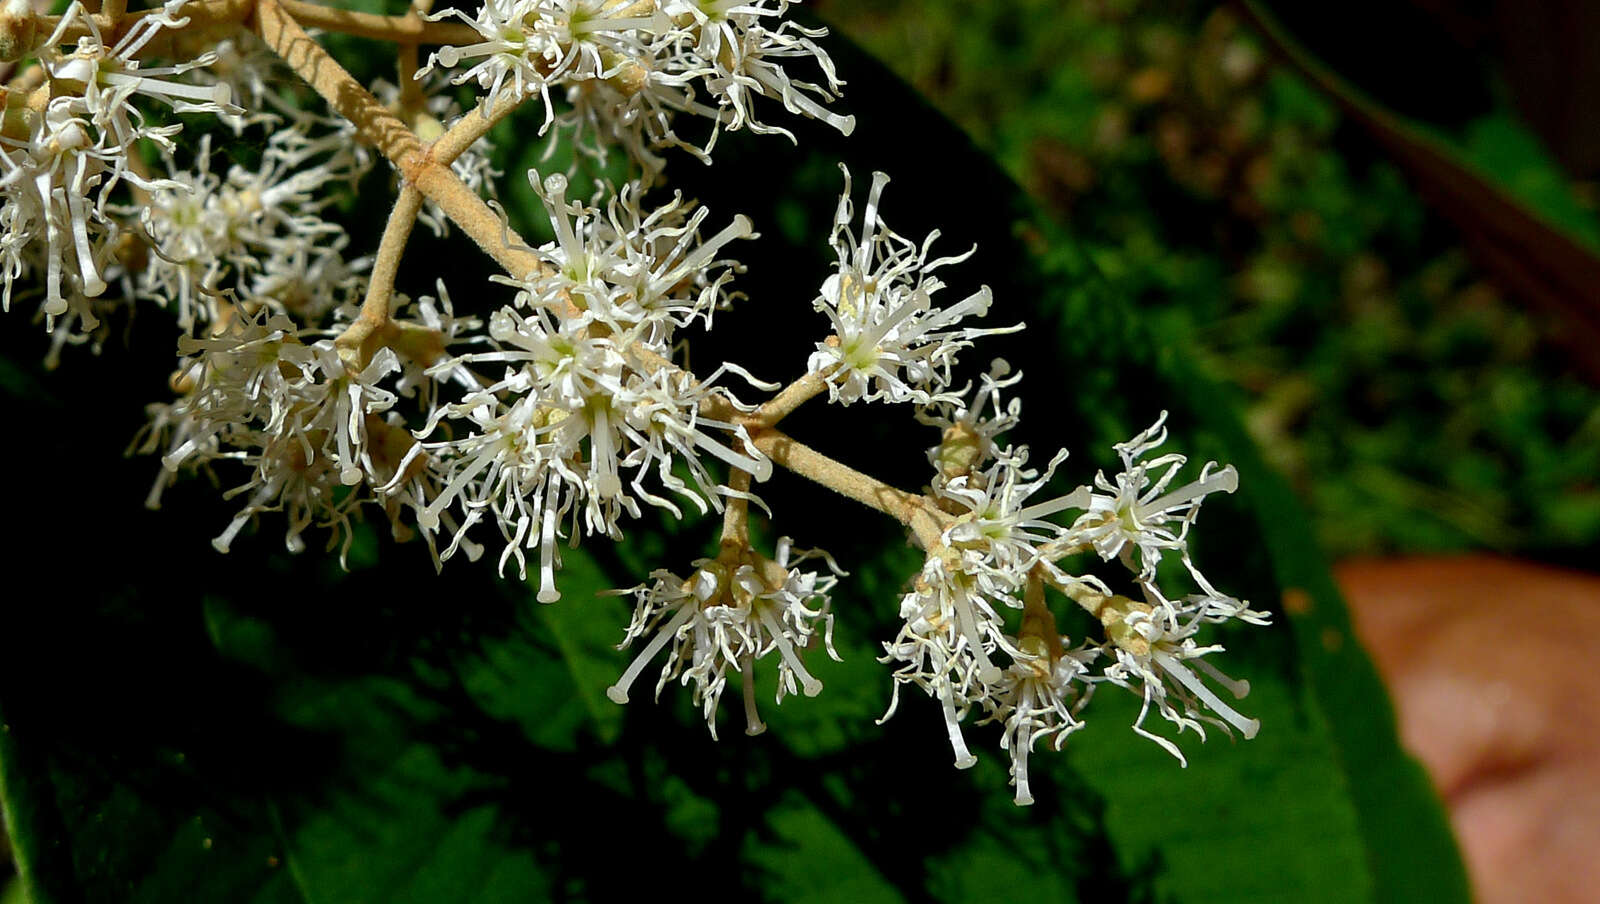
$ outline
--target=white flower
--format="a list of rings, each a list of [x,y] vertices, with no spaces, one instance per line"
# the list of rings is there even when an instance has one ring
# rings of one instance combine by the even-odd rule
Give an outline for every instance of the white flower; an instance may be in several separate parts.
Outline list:
[[[125,152],[138,139],[149,139],[170,153],[173,147],[170,137],[182,129],[180,125],[152,126],[130,103],[135,94],[164,102],[180,113],[209,113],[217,115],[237,115],[241,111],[232,104],[232,90],[225,84],[194,85],[168,78],[210,65],[217,57],[209,52],[187,62],[161,67],[150,66],[136,57],[160,31],[182,28],[189,20],[179,17],[187,0],[170,0],[159,11],[136,19],[114,46],[107,46],[93,17],[75,0],[58,23],[55,33],[45,42],[51,49],[60,44],[69,26],[82,25],[87,31],[70,54],[49,53],[44,64],[54,85],[78,96],[72,101],[91,117],[96,127],[111,134],[115,146]]]
[[[181,124],[154,125],[131,104],[136,96],[161,100],[179,113],[234,113],[226,85],[197,86],[170,79],[212,62],[210,54],[173,66],[157,67],[135,58],[157,34],[188,22],[177,17],[184,0],[175,0],[135,21],[114,45],[107,47],[96,22],[79,2],[72,2],[36,53],[49,80],[49,94],[42,110],[23,108],[0,139],[0,194],[4,200],[0,221],[4,236],[0,259],[5,275],[4,307],[8,309],[15,279],[39,265],[44,271],[46,328],[70,310],[83,331],[93,330],[98,321],[88,300],[107,290],[106,271],[119,230],[107,210],[108,195],[121,179],[150,191],[171,183],[146,178],[127,160],[131,146],[144,139],[168,154]],[[58,47],[72,28],[85,29],[74,50],[63,53]],[[30,249],[43,238],[42,254]]]
[[[435,420],[448,413],[464,421],[457,429],[472,431],[455,439],[419,444],[411,454],[425,456],[435,479],[424,489],[432,493],[426,505],[417,510],[418,527],[426,537],[443,525],[453,536],[440,560],[448,559],[459,549],[473,550],[465,535],[473,525],[487,517],[497,525],[507,543],[500,558],[500,569],[513,557],[524,580],[527,572],[523,548],[539,547],[539,601],[552,602],[561,597],[555,585],[555,572],[559,565],[559,523],[582,488],[582,478],[552,455],[548,444],[539,442],[538,434],[553,413],[527,397],[507,407],[497,406],[490,392],[462,403],[459,409],[441,408]],[[453,525],[449,509],[460,506],[462,522]],[[398,468],[403,474],[411,462],[405,461]],[[384,487],[386,492],[396,489],[393,483]]]
[[[293,323],[285,317],[234,317],[221,329],[203,338],[180,337],[177,351],[184,356],[174,382],[186,392],[171,405],[155,406],[156,426],[140,451],[153,452],[165,441],[167,450],[161,461],[166,472],[235,455],[227,447],[265,444],[247,437],[251,433],[277,434],[282,431],[297,397],[296,384],[309,379],[316,363],[313,351],[301,342]],[[148,501],[152,507],[159,505],[160,481]]]
[[[477,44],[440,47],[416,77],[423,78],[437,65],[450,70],[467,61],[473,64],[453,78],[456,85],[475,80],[484,90],[483,102],[494,103],[504,95],[520,98],[540,93],[547,111],[551,110],[550,86],[567,80],[607,78],[626,60],[648,56],[647,46],[651,34],[670,28],[670,23],[649,4],[612,3],[607,0],[486,0],[474,19],[458,10],[447,10],[435,19],[452,13],[477,31],[485,39]]]
[[[1131,690],[1137,682],[1143,703],[1133,727],[1136,733],[1156,742],[1186,766],[1186,761],[1178,747],[1170,741],[1142,727],[1152,705],[1161,716],[1178,726],[1179,732],[1192,728],[1205,738],[1204,723],[1238,729],[1247,740],[1256,736],[1260,721],[1243,716],[1228,705],[1195,674],[1196,669],[1225,688],[1238,700],[1249,693],[1249,683],[1228,677],[1202,657],[1222,651],[1221,645],[1200,646],[1192,639],[1203,619],[1195,618],[1175,628],[1148,605],[1120,597],[1111,597],[1101,616],[1109,637],[1104,649],[1114,660],[1102,673],[1105,680]]]
[[[738,216],[712,238],[701,240],[700,229],[709,211],[685,202],[680,194],[667,204],[648,212],[640,207],[640,187],[628,184],[613,197],[605,213],[567,199],[568,179],[557,173],[543,179],[542,193],[557,239],[537,249],[551,271],[535,274],[516,284],[527,293],[522,302],[561,311],[573,305],[630,342],[641,341],[661,349],[671,346],[673,332],[699,318],[709,326],[713,311],[732,300],[726,285],[741,266],[720,256],[724,247],[734,240],[756,237],[748,217]]]
[[[877,210],[888,176],[875,172],[858,241],[853,231],[849,173],[845,171],[845,190],[837,208],[831,240],[839,257],[839,271],[827,278],[813,306],[828,316],[834,334],[810,356],[807,369],[827,380],[830,399],[847,405],[858,400],[929,403],[954,400],[946,394],[957,352],[977,337],[1021,328],[984,329],[958,326],[968,316],[984,316],[993,298],[987,286],[949,308],[933,308],[932,297],[944,284],[930,273],[940,267],[965,260],[972,252],[949,258],[929,259],[930,247],[938,232],[931,233],[920,248],[881,224]]]
[[[262,435],[266,443],[239,458],[253,467],[252,479],[224,494],[225,499],[248,493],[247,504],[212,542],[217,551],[227,553],[240,530],[257,514],[281,510],[286,520],[285,545],[290,552],[300,553],[306,547],[301,534],[314,523],[334,530],[330,546],[339,545],[341,562],[350,544],[350,514],[360,500],[356,494],[342,493],[337,465],[329,458],[308,453],[297,437]]]
[[[1209,595],[1220,596],[1194,565],[1188,551],[1187,535],[1206,496],[1217,491],[1231,493],[1237,488],[1237,474],[1231,465],[1214,471],[1215,462],[1207,462],[1197,480],[1173,490],[1168,489],[1187,458],[1174,452],[1148,460],[1140,459],[1163,443],[1168,435],[1164,427],[1166,412],[1162,413],[1153,426],[1115,448],[1123,462],[1123,471],[1113,479],[1099,472],[1087,503],[1087,511],[1075,521],[1065,538],[1067,543],[1091,545],[1105,561],[1118,557],[1148,589],[1157,592],[1154,583],[1157,567],[1165,552],[1174,551],[1202,589]],[[1152,481],[1151,472],[1160,472]]]
[[[713,383],[728,368],[724,366],[699,383],[687,371],[666,367],[646,375],[635,371],[628,384],[620,426],[635,450],[627,457],[626,465],[638,471],[630,487],[648,502],[682,517],[676,505],[647,491],[641,478],[653,468],[661,485],[692,500],[704,514],[708,504],[720,510],[720,488],[699,456],[703,451],[765,482],[771,476],[772,464],[767,458],[739,453],[719,439],[706,428],[736,434],[746,449],[754,449],[744,426],[712,420],[700,415],[700,401],[724,392]],[[692,489],[672,470],[678,462],[686,467],[695,485]]]
[[[1000,434],[1010,430],[1020,422],[1020,400],[1013,399],[1008,403],[1001,403],[1001,390],[1010,388],[1021,380],[1022,373],[1012,373],[1009,363],[1002,359],[994,359],[989,370],[974,387],[971,400],[958,396],[944,396],[933,405],[917,407],[915,414],[918,422],[941,429],[941,442],[928,450],[929,463],[936,468],[935,486],[941,485],[955,478],[981,469],[1002,453],[997,441]],[[993,414],[985,414],[992,407]]]
[[[966,768],[977,762],[966,746],[959,727],[972,701],[987,695],[986,686],[1001,682],[1004,672],[993,663],[990,654],[1000,648],[1015,657],[1015,649],[1004,635],[1004,624],[991,600],[1000,599],[1007,605],[1021,606],[1012,596],[1019,587],[996,583],[996,574],[970,574],[960,569],[964,563],[959,553],[945,549],[927,559],[910,592],[903,595],[899,614],[905,622],[894,641],[884,643],[885,654],[879,662],[900,664],[895,672],[891,703],[880,723],[895,714],[901,684],[913,684],[939,701],[957,768]]]
[[[1000,746],[1011,754],[1011,783],[1015,788],[1014,801],[1020,806],[1034,803],[1029,784],[1028,760],[1034,744],[1046,739],[1055,750],[1062,749],[1068,735],[1084,726],[1077,716],[1092,695],[1093,685],[1080,684],[1087,671],[1088,663],[1099,653],[1097,649],[1065,650],[1066,637],[1042,638],[1028,635],[1025,627],[1024,636],[1016,642],[1021,654],[1005,672],[1000,683],[984,700],[990,714],[979,725],[994,721],[1004,722],[1005,729]]]
[[[590,315],[561,319],[543,306],[525,314],[509,306],[490,316],[489,331],[496,349],[442,360],[429,371],[440,376],[477,363],[507,364],[503,379],[474,389],[462,401],[439,407],[419,435],[428,436],[448,419],[462,420],[455,439],[422,444],[442,488],[418,515],[423,531],[435,530],[445,509],[460,504],[464,515],[458,533],[487,517],[497,522],[508,543],[500,565],[515,557],[521,571],[525,566],[520,546],[540,545],[540,599],[547,602],[560,597],[552,582],[558,525],[569,513],[582,532],[621,538],[620,516],[639,517],[641,501],[677,512],[675,505],[644,487],[643,478],[656,473],[667,487],[691,498],[702,509],[722,506],[712,479],[696,458],[706,452],[765,480],[772,465],[754,452],[742,428],[701,418],[698,408],[708,396],[719,395],[738,405],[715,381],[723,369],[698,382],[668,364],[657,370],[639,359],[634,343],[602,330]],[[748,453],[737,452],[711,434],[713,429],[742,436]],[[673,457],[688,462],[696,488],[670,474]]]
[[[304,546],[299,534],[317,520],[343,529],[362,494],[341,489],[390,478],[373,464],[367,440],[370,424],[385,424],[381,416],[395,404],[396,396],[380,384],[400,368],[393,350],[381,349],[362,372],[346,370],[330,339],[296,329],[288,318],[263,312],[254,318],[236,314],[224,328],[202,338],[182,337],[178,351],[190,357],[180,370],[179,382],[188,392],[175,403],[155,409],[156,427],[143,448],[152,452],[165,440],[164,468],[169,472],[219,461],[239,461],[252,468],[251,478],[226,496],[248,494],[249,502],[213,544],[225,553],[240,529],[258,512],[283,509],[289,516],[288,547],[295,552]],[[158,505],[164,477],[151,492],[149,504]]]
[[[749,735],[765,730],[754,705],[753,662],[771,654],[779,654],[777,701],[799,689],[807,696],[817,696],[823,685],[807,670],[799,654],[814,642],[820,621],[823,644],[831,658],[839,659],[831,644],[832,615],[828,613],[828,595],[837,578],[790,567],[813,556],[821,556],[836,573],[838,569],[825,554],[809,552],[792,556],[788,537],[778,541],[776,560],[768,560],[744,549],[738,562],[707,559],[698,560],[695,572],[686,582],[663,570],[652,573],[653,583],[621,592],[634,594],[638,604],[620,649],[647,635],[652,637],[606,694],[619,705],[629,701],[629,688],[650,661],[670,644],[670,652],[656,684],[656,697],[672,679],[695,684],[695,695],[714,739],[716,710],[730,668],[741,676]]]
[[[707,160],[722,128],[791,135],[785,130],[765,123],[756,113],[756,97],[776,99],[791,113],[818,118],[849,135],[855,119],[826,109],[842,85],[827,54],[813,40],[826,33],[781,20],[789,0],[737,0],[608,2],[604,0],[487,0],[474,19],[452,10],[485,39],[473,44],[440,48],[417,75],[471,64],[453,80],[478,82],[484,104],[506,97],[541,96],[546,113],[545,130],[554,124],[571,133],[570,142],[582,153],[601,159],[610,145],[622,148],[640,166],[646,181],[654,181],[665,163],[653,150],[676,146]],[[711,136],[698,142],[681,138],[672,128],[676,114],[688,114],[712,120]],[[795,61],[815,61],[827,86],[792,77],[787,70]],[[569,109],[558,112],[551,100],[552,89],[564,89]]]
[[[248,281],[237,288],[237,297],[273,310],[287,313],[301,323],[317,324],[336,309],[356,303],[367,285],[366,270],[372,261],[367,256],[348,260],[342,253],[349,242],[349,236],[339,231],[318,242],[295,239],[272,243],[269,255],[262,260]]]
[[[984,470],[965,474],[935,487],[935,494],[957,518],[942,536],[947,544],[968,554],[974,568],[1002,575],[1011,586],[1020,586],[1027,571],[1042,560],[1049,562],[1044,550],[1061,536],[1061,526],[1044,519],[1068,508],[1081,508],[1089,495],[1083,490],[1030,505],[1024,503],[1050,483],[1056,469],[1067,457],[1064,449],[1053,458],[1042,475],[1026,466],[1026,448],[1009,451]]]
[[[216,299],[223,290],[231,290],[237,302],[262,303],[279,312],[293,314],[303,323],[311,323],[361,290],[365,258],[347,262],[340,253],[349,241],[342,227],[318,215],[329,200],[318,193],[330,183],[350,181],[360,173],[365,164],[345,146],[309,136],[299,127],[274,131],[255,171],[234,165],[224,179],[209,171],[209,141],[203,140],[191,170],[173,167],[172,178],[153,189],[138,210],[144,233],[154,242],[153,255],[138,279],[139,294],[176,309],[180,326],[186,330],[215,318]]]
[[[291,83],[288,66],[253,31],[236,27],[224,38],[216,40],[216,32],[209,30],[202,33],[180,32],[172,37],[176,48],[192,43],[207,49],[211,62],[203,68],[192,70],[192,74],[201,85],[225,85],[232,96],[237,109],[223,111],[218,117],[237,136],[251,126],[273,125],[285,118],[296,120],[309,114],[310,110],[285,101],[284,86]]]
[[[778,99],[788,111],[824,121],[845,135],[853,133],[855,118],[831,112],[822,104],[835,99],[842,84],[829,57],[813,40],[827,34],[826,29],[807,29],[787,20],[768,26],[786,13],[790,0],[665,0],[665,10],[681,28],[663,37],[659,44],[671,48],[659,56],[656,67],[667,76],[662,82],[670,85],[672,76],[694,76],[717,103],[717,110],[709,114],[687,94],[677,105],[710,116],[733,131],[747,127],[758,133],[775,133],[794,138],[788,131],[762,122],[756,117],[752,103],[754,96]],[[827,82],[827,87],[791,78],[785,68],[790,60],[814,59]]]
[[[4,229],[5,310],[9,310],[14,281],[37,267],[44,270],[45,300],[41,310],[51,319],[67,313],[71,303],[88,331],[97,323],[81,296],[96,297],[108,288],[103,276],[119,227],[95,199],[115,167],[125,165],[120,150],[109,145],[105,133],[95,128],[68,97],[50,101],[43,114],[23,117],[30,129],[27,141],[0,137],[0,166],[5,167],[0,179],[0,224]]]

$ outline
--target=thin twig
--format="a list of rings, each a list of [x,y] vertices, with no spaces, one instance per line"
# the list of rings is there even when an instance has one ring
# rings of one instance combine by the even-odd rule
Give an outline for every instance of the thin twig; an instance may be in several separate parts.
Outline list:
[[[430,154],[432,159],[442,165],[448,166],[477,141],[491,130],[493,126],[520,106],[521,100],[513,94],[504,94],[486,114],[481,104],[458,119],[451,127],[430,146]]]
[[[826,456],[776,429],[767,429],[754,434],[752,440],[755,447],[778,465],[897,519],[912,529],[927,550],[936,547],[949,516],[935,509],[926,497],[899,489]]]
[[[803,404],[824,390],[827,386],[825,375],[810,371],[787,386],[771,399],[762,405],[754,414],[742,418],[741,422],[751,429],[763,429],[773,427]]]
[[[354,124],[358,138],[376,147],[400,171],[402,178],[440,206],[446,215],[511,275],[522,279],[543,269],[543,262],[508,224],[499,217],[447,167],[433,162],[415,133],[352,76],[284,11],[279,0],[260,0],[255,24],[262,39],[339,114]]]
[[[363,370],[373,354],[388,338],[386,329],[390,323],[394,283],[403,252],[421,206],[423,196],[415,187],[407,185],[402,187],[383,233],[368,283],[367,290],[359,315],[334,342],[340,356],[347,368],[356,371]]]
[[[748,510],[748,495],[751,485],[751,475],[742,469],[732,468],[730,475],[728,488],[738,494],[730,496],[724,512],[721,542],[724,547],[732,545],[741,548],[749,547]]]

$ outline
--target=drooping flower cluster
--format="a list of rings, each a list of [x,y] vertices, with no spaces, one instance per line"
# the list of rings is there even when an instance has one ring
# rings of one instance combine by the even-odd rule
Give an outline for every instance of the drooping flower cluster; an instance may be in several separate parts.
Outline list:
[[[209,141],[203,141],[192,167],[180,167],[173,161],[171,177],[148,193],[142,204],[132,210],[149,244],[150,259],[134,282],[137,294],[174,309],[184,332],[216,320],[220,300],[283,312],[306,324],[319,323],[331,310],[356,299],[364,283],[360,275],[366,260],[346,260],[342,252],[350,240],[342,226],[319,215],[329,202],[329,183],[353,184],[369,163],[352,151],[347,136],[334,131],[314,136],[303,123],[271,133],[254,170],[233,164],[224,176],[212,172]]]
[[[662,569],[651,574],[653,583],[618,592],[634,594],[637,604],[622,647],[626,648],[647,635],[649,639],[607,694],[615,703],[628,703],[631,685],[663,649],[670,650],[656,684],[656,697],[672,680],[694,685],[694,697],[715,738],[717,708],[730,669],[740,676],[748,735],[766,730],[756,708],[753,672],[755,661],[777,654],[777,703],[798,690],[810,698],[821,692],[823,686],[804,665],[803,653],[820,642],[829,656],[838,659],[831,640],[833,618],[829,610],[829,594],[841,573],[830,557],[820,551],[795,551],[787,537],[778,540],[775,559],[767,559],[746,546],[730,545],[719,558],[698,560],[691,578],[683,580]],[[796,567],[810,558],[822,558],[831,574]]]
[[[1029,745],[1048,736],[1057,747],[1082,724],[1076,716],[1098,682],[1139,690],[1145,704],[1133,728],[1183,760],[1177,746],[1142,727],[1151,707],[1182,730],[1212,723],[1253,737],[1257,726],[1221,701],[1185,662],[1240,697],[1249,690],[1200,658],[1222,647],[1196,645],[1192,638],[1202,624],[1236,619],[1261,625],[1267,616],[1217,592],[1192,563],[1186,538],[1205,496],[1236,489],[1235,471],[1208,464],[1194,482],[1169,490],[1184,457],[1174,454],[1143,460],[1165,440],[1164,412],[1154,426],[1116,448],[1125,466],[1120,474],[1051,498],[1044,492],[1066,455],[1060,452],[1041,473],[1027,466],[1027,448],[998,446],[996,435],[1017,421],[1019,410],[999,402],[1008,369],[999,361],[968,402],[945,402],[923,420],[943,428],[942,441],[928,455],[937,470],[930,491],[950,517],[901,608],[904,625],[882,660],[897,665],[895,697],[885,718],[897,709],[899,684],[914,685],[939,702],[958,768],[974,764],[959,725],[975,706],[1007,726],[1002,745],[1010,754],[1018,804],[1031,802],[1027,773]],[[1057,590],[1102,622],[1106,639],[1074,649],[1056,632],[1054,616],[1044,602],[1046,587]],[[1088,551],[1124,565],[1146,602],[1115,594],[1100,576],[1066,571],[1061,562]],[[1178,557],[1201,591],[1175,602],[1158,585],[1157,564],[1164,553]],[[1007,631],[1006,610],[1020,610],[1018,634]],[[1050,519],[1074,511],[1081,513],[1068,524]],[[1154,482],[1147,474],[1162,469]]]
[[[394,406],[404,396],[416,396],[423,378],[419,355],[404,357],[391,348],[381,349],[361,370],[351,370],[340,358],[331,332],[298,328],[290,317],[262,310],[253,316],[236,310],[201,338],[184,337],[179,344],[180,364],[173,381],[182,394],[172,403],[151,406],[152,426],[142,451],[162,451],[163,473],[150,492],[149,505],[157,507],[166,486],[177,471],[231,462],[246,466],[247,480],[225,495],[245,497],[246,503],[212,545],[226,553],[241,529],[260,512],[283,512],[288,522],[284,541],[290,552],[304,549],[303,532],[313,525],[333,528],[333,543],[347,549],[353,512],[365,501],[382,502],[397,530],[403,532],[398,504],[423,505],[410,478],[415,444]],[[442,299],[443,315],[431,298],[417,301],[414,329],[445,336],[463,324],[452,320],[448,298]]]

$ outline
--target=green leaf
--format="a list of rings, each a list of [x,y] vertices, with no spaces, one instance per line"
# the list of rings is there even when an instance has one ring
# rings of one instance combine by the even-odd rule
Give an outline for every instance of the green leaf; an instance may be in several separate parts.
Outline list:
[[[905,900],[851,841],[817,808],[802,800],[788,798],[780,802],[768,815],[772,839],[765,843],[752,843],[748,856],[753,865],[765,870],[774,884],[774,899],[801,904],[822,904],[839,901],[862,902],[866,904],[898,902]]]
[[[1467,901],[1471,896],[1448,821],[1420,764],[1399,749],[1393,710],[1376,670],[1359,645],[1337,589],[1319,555],[1302,510],[1282,480],[1263,463],[1236,419],[1216,414],[1227,406],[1219,389],[1188,369],[1178,369],[1178,385],[1186,388],[1189,401],[1230,448],[1241,474],[1241,488],[1258,516],[1254,529],[1270,556],[1283,616],[1291,623],[1302,669],[1333,744],[1332,754],[1343,772],[1345,789],[1356,812],[1376,900],[1400,902],[1419,899]]]

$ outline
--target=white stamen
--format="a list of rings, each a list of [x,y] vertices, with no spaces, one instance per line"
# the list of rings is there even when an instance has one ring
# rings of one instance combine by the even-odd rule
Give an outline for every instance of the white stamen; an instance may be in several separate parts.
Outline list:
[[[804,694],[808,697],[816,697],[821,691],[824,685],[808,672],[794,650],[783,625],[774,617],[769,606],[757,603],[756,606],[759,617],[772,635],[781,655],[792,671],[800,677]]]
[[[536,599],[542,603],[552,603],[559,600],[561,595],[555,586],[554,578],[555,568],[556,512],[555,508],[556,482],[550,479],[541,515],[542,521],[540,537],[541,548],[540,561],[540,586]]]
[[[964,742],[951,696],[952,692],[947,682],[942,682],[939,695],[948,737],[954,752],[956,769],[966,769],[972,767],[978,760],[971,754]]]
[[[1217,491],[1232,493],[1237,489],[1238,484],[1236,471],[1232,465],[1228,465],[1216,473],[1187,485],[1152,502],[1138,507],[1138,514],[1141,519],[1175,508],[1195,498]]]
[[[982,639],[977,630],[975,617],[965,588],[956,583],[954,587],[954,605],[960,631],[965,636],[979,666],[978,675],[979,680],[986,684],[994,684],[1000,680],[1002,672],[988,657],[981,641]]]
[[[756,703],[753,673],[753,667],[741,667],[741,673],[744,708],[747,721],[746,734],[750,736],[760,735],[766,731],[767,726],[760,718]],[[747,661],[742,665],[749,666],[753,665]]]
[[[1229,707],[1184,666],[1168,654],[1157,652],[1152,656],[1160,666],[1196,695],[1209,708],[1240,730],[1246,739],[1254,738],[1260,726],[1259,720],[1247,718]]]
[[[645,666],[675,635],[680,627],[690,619],[698,608],[695,602],[691,600],[685,602],[672,619],[655,634],[646,646],[630,664],[616,683],[606,689],[606,694],[611,700],[619,704],[626,704],[629,699],[628,690]]]

